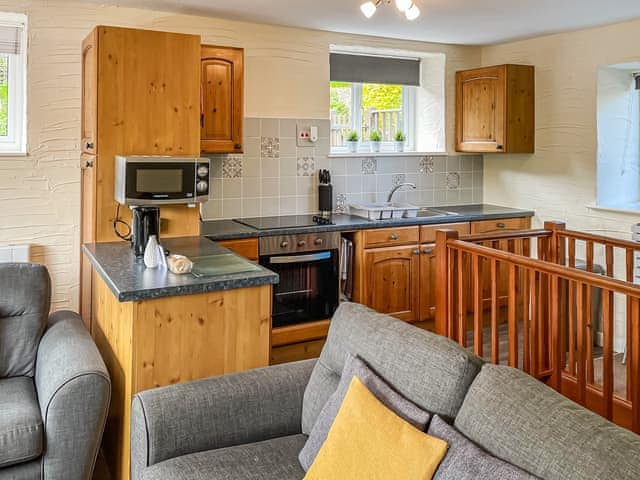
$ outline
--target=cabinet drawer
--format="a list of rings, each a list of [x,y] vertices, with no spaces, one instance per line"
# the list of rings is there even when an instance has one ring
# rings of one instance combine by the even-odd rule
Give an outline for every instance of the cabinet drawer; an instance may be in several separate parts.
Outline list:
[[[258,261],[258,238],[247,238],[249,239],[228,240],[216,242],[220,245],[227,248],[235,253],[248,259],[254,261]]]
[[[444,229],[455,230],[461,235],[466,235],[470,233],[470,222],[464,222],[462,223],[452,223],[433,225],[424,225],[420,227],[420,243],[432,243],[436,241],[436,231]]]
[[[493,233],[503,231],[510,231],[525,230],[530,228],[530,218],[526,217],[516,218],[479,221],[471,223],[471,234]]]
[[[310,359],[319,357],[321,351],[325,343],[326,339],[317,340],[276,347],[271,348],[271,353],[270,364],[274,365],[291,362]]]
[[[370,248],[388,246],[404,245],[418,243],[419,239],[419,230],[418,226],[410,227],[388,228],[381,229],[367,230],[364,233],[364,244],[365,248]]]

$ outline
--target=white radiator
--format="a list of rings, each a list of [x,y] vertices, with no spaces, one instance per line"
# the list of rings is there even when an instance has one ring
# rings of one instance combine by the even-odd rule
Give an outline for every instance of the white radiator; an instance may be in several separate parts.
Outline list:
[[[0,263],[9,262],[29,262],[30,258],[30,245],[18,245],[16,246],[12,246],[0,247]]]

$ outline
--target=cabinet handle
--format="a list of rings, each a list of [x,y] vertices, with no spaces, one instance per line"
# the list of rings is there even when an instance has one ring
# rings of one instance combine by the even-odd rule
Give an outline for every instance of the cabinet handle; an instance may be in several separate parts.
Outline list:
[[[94,164],[94,162],[92,161],[86,161],[84,165],[85,168],[92,168]]]
[[[94,147],[94,143],[92,142],[86,142],[86,149],[93,149]]]
[[[414,248],[412,252],[414,255],[418,255],[420,254],[420,250],[417,248],[415,250]]]
[[[429,255],[433,253],[433,249],[431,248],[425,248],[423,251],[423,253]]]
[[[389,239],[393,241],[398,240],[398,238],[397,234],[391,234],[389,237]]]
[[[235,144],[234,147],[235,150],[239,150],[242,149],[242,144]]]
[[[505,223],[504,223],[501,222],[496,224],[497,228],[498,228],[502,229],[506,227]]]
[[[497,150],[501,150],[503,149],[503,145],[497,145]]]

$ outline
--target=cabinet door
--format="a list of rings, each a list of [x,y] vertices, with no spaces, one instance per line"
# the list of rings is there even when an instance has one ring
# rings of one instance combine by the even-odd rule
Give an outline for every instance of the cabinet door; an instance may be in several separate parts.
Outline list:
[[[503,152],[505,148],[506,78],[506,66],[499,66],[459,72],[456,73],[456,150],[464,152]]]
[[[82,50],[82,96],[81,100],[82,104],[81,111],[81,148],[83,153],[95,154],[97,151],[97,85],[97,30],[95,30],[83,41]]]
[[[364,254],[365,273],[364,278],[364,294],[365,304],[379,312],[389,314],[405,321],[417,321],[419,314],[419,271],[420,263],[419,250],[416,245],[407,247],[394,247],[378,249],[366,250]]]
[[[420,294],[420,320],[422,321],[435,319],[436,303],[436,267],[435,244],[429,244],[420,246],[420,286],[419,290]]]
[[[96,157],[84,153],[81,157],[81,244],[95,242],[96,238]],[[90,264],[84,256],[81,249],[80,256],[81,273],[80,292],[80,313],[86,325],[90,328],[91,316],[91,302],[92,268]]]
[[[202,46],[201,65],[201,151],[211,153],[242,153],[243,91],[243,50],[239,49],[207,46]]]

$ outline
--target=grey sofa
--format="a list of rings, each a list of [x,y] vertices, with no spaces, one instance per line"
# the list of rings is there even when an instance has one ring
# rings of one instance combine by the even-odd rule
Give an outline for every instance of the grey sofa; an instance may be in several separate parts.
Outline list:
[[[492,454],[544,479],[555,480],[590,479],[640,479],[640,437],[611,423],[570,401],[524,373],[508,367],[488,365],[451,341],[355,304],[346,303],[340,306],[333,319],[326,344],[318,360],[298,362],[141,392],[134,397],[132,413],[132,478],[136,480],[255,479],[291,480],[305,477],[297,457],[320,410],[338,384],[347,352],[358,354],[401,393],[423,408],[452,421],[461,432]]]
[[[49,315],[50,303],[50,278],[45,267],[33,264],[5,264],[0,264],[0,480],[9,479],[83,480],[91,478],[107,415],[111,385],[105,366],[92,339],[79,316],[71,312],[62,311]]]

